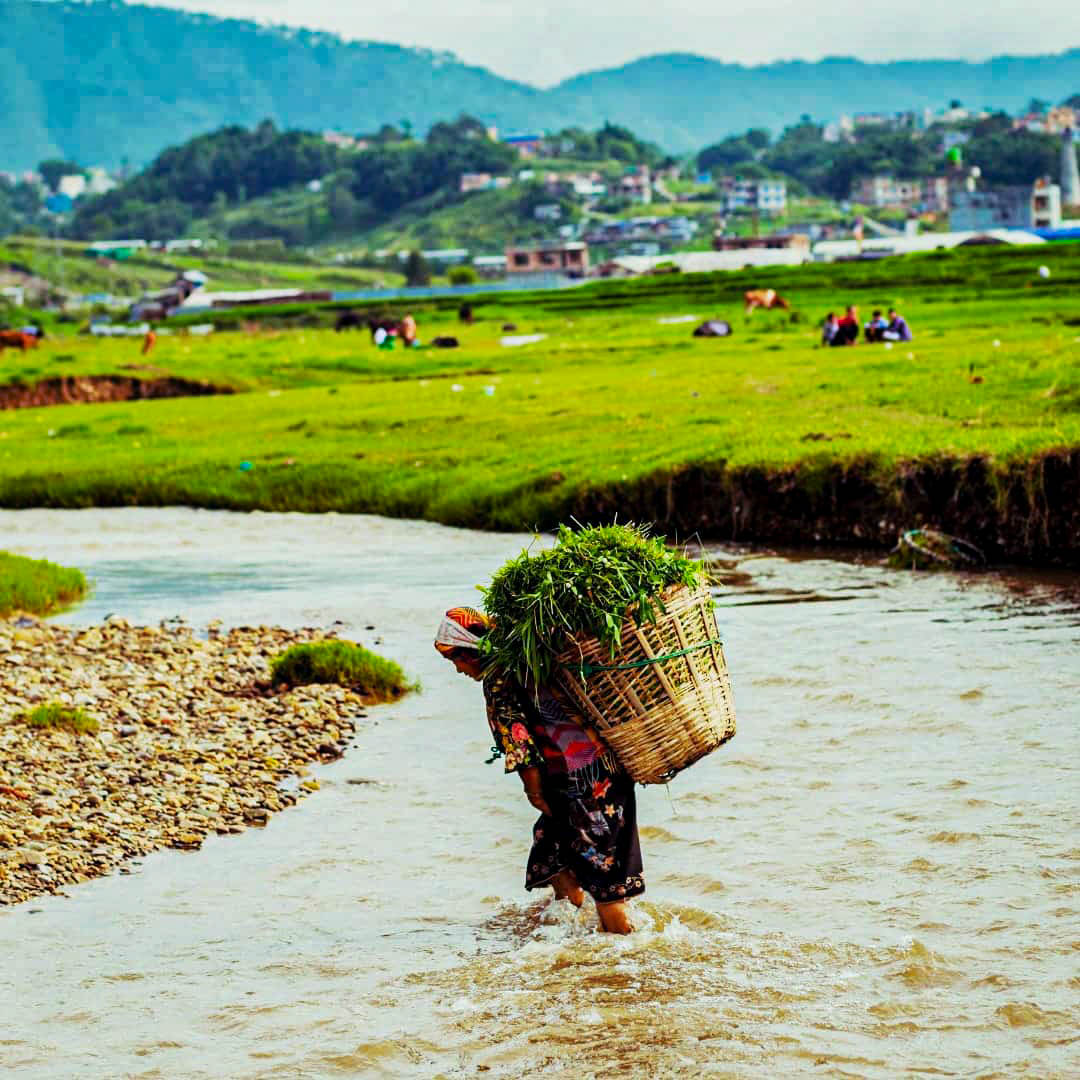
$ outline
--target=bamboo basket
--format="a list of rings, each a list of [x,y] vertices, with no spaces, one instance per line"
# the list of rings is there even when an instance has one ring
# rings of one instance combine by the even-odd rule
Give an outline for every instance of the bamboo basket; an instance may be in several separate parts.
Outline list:
[[[622,627],[621,647],[613,659],[607,646],[594,638],[579,637],[558,658],[559,684],[601,735],[628,774],[639,784],[661,784],[723,744],[735,735],[735,718],[732,694],[709,589],[677,586],[663,594],[664,609],[655,622],[638,626],[629,614]]]

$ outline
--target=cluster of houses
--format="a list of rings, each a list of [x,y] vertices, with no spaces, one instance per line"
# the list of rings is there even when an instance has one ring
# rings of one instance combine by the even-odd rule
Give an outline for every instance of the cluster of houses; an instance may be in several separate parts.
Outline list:
[[[935,111],[931,109],[892,112],[869,112],[845,115],[823,126],[823,138],[830,143],[855,142],[863,135],[878,131],[905,131],[917,134],[933,127],[947,129],[942,132],[942,152],[968,138],[966,131],[947,130],[952,126],[970,121],[986,120],[994,114],[990,109],[969,109],[957,104],[948,108]],[[1012,129],[1049,134],[1062,134],[1067,129],[1075,129],[1080,123],[1080,111],[1068,105],[1047,106],[1043,111],[1024,113],[1012,119]]]
[[[585,231],[583,239],[593,245],[630,245],[629,250],[636,254],[646,254],[659,253],[661,249],[683,246],[692,242],[700,227],[696,220],[683,216],[672,215],[667,217],[653,216],[641,216],[597,222]]]
[[[981,183],[981,171],[977,166],[965,169],[960,153],[950,151],[945,175],[921,179],[904,179],[886,175],[864,178],[853,185],[851,201],[873,208],[905,211],[912,215],[921,214],[948,215],[950,228],[956,230],[1005,228],[1054,229],[1061,227],[1063,208],[1080,207],[1080,183],[1076,179],[1077,165],[1073,128],[1065,128],[1061,136],[1060,185],[1048,177],[1039,177],[1032,184],[990,188]]]
[[[621,175],[611,176],[595,170],[584,172],[571,172],[539,171],[527,168],[519,170],[514,176],[467,172],[460,176],[458,190],[462,195],[476,192],[505,190],[516,183],[540,184],[553,199],[569,199],[585,204],[606,198],[621,198],[633,203],[647,205],[653,201],[655,179],[647,165],[626,166]],[[550,207],[557,204],[541,204],[537,209],[537,220],[556,220],[559,216]]]
[[[81,171],[60,176],[54,188],[50,189],[41,174],[32,170],[16,173],[0,169],[0,178],[12,185],[27,184],[55,195],[62,195],[73,201],[84,196],[104,194],[118,186],[120,180],[101,166],[93,166]]]

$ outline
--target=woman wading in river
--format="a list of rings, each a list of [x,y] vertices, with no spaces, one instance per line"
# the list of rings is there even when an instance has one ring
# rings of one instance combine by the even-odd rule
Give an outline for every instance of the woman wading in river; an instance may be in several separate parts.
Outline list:
[[[506,772],[518,771],[528,800],[541,814],[533,829],[533,844],[527,864],[525,883],[527,890],[551,886],[557,899],[566,899],[580,908],[587,891],[595,901],[603,930],[625,934],[632,931],[628,900],[644,892],[633,781],[625,774],[601,740],[563,698],[547,687],[525,689],[510,675],[486,673],[478,647],[491,624],[486,615],[465,606],[448,611],[436,637],[435,648],[455,664],[457,671],[483,683],[495,754],[504,758]]]

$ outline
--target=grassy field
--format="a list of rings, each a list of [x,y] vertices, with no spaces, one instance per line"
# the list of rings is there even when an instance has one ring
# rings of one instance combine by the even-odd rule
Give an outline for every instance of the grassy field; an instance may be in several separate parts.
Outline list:
[[[145,503],[302,510],[361,510],[510,529],[552,523],[597,492],[615,493],[690,466],[797,473],[811,489],[822,470],[855,463],[886,485],[907,462],[986,457],[1003,468],[1080,442],[1080,248],[1047,246],[1036,251],[976,252],[758,274],[674,276],[523,297],[491,296],[477,302],[478,323],[459,328],[453,300],[413,306],[424,338],[454,333],[462,348],[386,352],[372,348],[367,335],[319,329],[220,332],[210,338],[164,337],[143,370],[136,341],[57,340],[26,356],[4,353],[6,375],[28,382],[49,376],[119,372],[198,378],[248,392],[229,396],[28,409],[0,415],[0,504],[11,506]],[[911,345],[817,348],[819,318],[848,302],[903,311],[917,336]],[[739,301],[742,289],[766,281],[790,293],[798,316],[760,312],[745,321]],[[689,315],[727,318],[736,331],[729,339],[693,339],[693,322],[663,321]],[[499,344],[507,320],[522,334],[545,334],[540,342],[513,348]],[[1035,273],[1040,262],[1053,268],[1048,282]]]

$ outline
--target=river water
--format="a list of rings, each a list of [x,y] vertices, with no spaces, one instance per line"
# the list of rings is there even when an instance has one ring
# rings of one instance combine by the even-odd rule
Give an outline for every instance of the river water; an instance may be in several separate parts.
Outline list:
[[[598,935],[594,918],[524,893],[521,883],[532,815],[515,779],[484,763],[489,746],[479,687],[457,675],[430,647],[439,616],[530,539],[367,517],[213,513],[187,510],[0,511],[0,546],[84,567],[97,584],[91,600],[65,620],[84,624],[114,611],[132,619],[331,625],[398,659],[425,684],[422,694],[371,712],[346,758],[321,770],[322,789],[260,831],[209,841],[199,853],[157,853],[134,870],[0,913],[0,1071],[6,1078],[386,1077],[663,1076],[1080,1076],[1080,809],[1080,583],[1024,572],[972,578],[895,574],[875,564],[726,552],[728,585],[718,600],[741,726],[735,740],[664,787],[642,789],[638,805],[649,893],[636,909],[641,931],[627,940]]]

